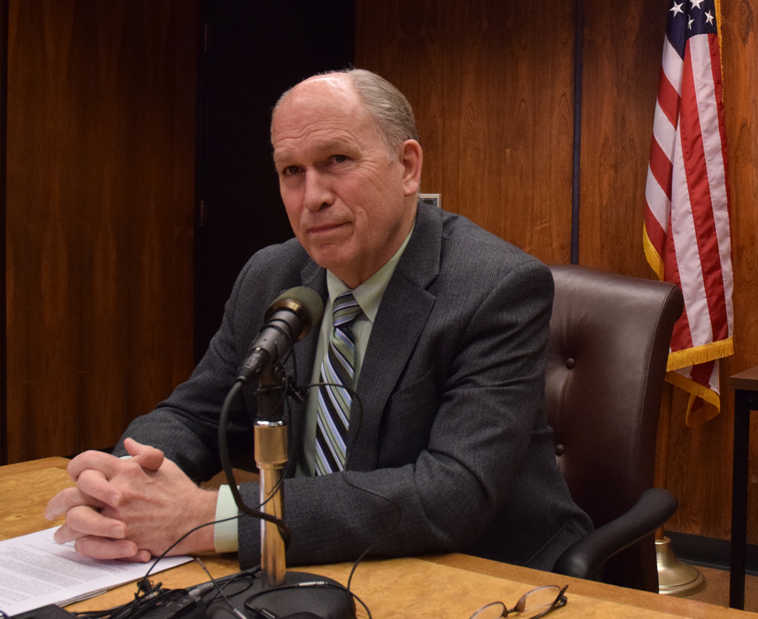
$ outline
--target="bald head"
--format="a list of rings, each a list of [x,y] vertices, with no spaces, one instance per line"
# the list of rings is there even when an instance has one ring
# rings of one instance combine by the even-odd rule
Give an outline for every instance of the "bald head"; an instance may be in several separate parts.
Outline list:
[[[324,80],[336,89],[352,90],[357,95],[358,99],[375,123],[384,140],[393,152],[407,139],[419,140],[412,108],[405,96],[387,80],[375,73],[362,69],[348,69],[350,70],[328,72],[307,78],[282,94],[274,107],[273,114],[275,114],[284,100],[291,95],[302,91],[301,87],[310,83]]]

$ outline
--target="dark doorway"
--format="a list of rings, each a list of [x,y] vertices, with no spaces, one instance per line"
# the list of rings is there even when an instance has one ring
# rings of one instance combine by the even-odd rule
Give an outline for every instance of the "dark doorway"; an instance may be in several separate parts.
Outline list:
[[[205,0],[204,51],[200,74],[198,182],[199,212],[196,238],[195,349],[198,358],[203,354],[222,317],[224,303],[230,293],[235,277],[250,255],[264,246],[286,240],[292,235],[280,198],[271,159],[269,136],[270,111],[279,95],[298,81],[316,72],[345,67],[352,63],[354,43],[354,0],[310,1]]]

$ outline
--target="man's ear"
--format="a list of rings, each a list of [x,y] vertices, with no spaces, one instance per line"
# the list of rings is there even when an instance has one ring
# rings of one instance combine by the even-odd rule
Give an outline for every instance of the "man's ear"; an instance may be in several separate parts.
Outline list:
[[[423,158],[423,152],[420,143],[414,139],[408,139],[401,145],[400,161],[403,166],[403,187],[405,196],[415,195],[419,190]]]

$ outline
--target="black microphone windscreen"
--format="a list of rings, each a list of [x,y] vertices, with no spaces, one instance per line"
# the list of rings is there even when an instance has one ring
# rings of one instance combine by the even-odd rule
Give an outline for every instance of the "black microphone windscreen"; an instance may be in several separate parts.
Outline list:
[[[266,320],[277,310],[290,305],[294,302],[298,306],[298,313],[302,313],[303,319],[306,324],[305,332],[320,322],[324,308],[324,304],[322,298],[314,289],[304,286],[299,286],[287,290],[278,296],[271,304],[266,314]]]

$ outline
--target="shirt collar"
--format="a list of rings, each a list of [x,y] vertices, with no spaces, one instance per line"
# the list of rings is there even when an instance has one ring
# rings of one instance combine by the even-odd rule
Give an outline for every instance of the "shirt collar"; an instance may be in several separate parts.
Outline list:
[[[413,232],[414,224],[404,241],[392,257],[375,273],[367,280],[352,290],[355,299],[370,322],[374,322],[381,300],[398,263],[405,250]],[[332,301],[349,289],[336,275],[327,269],[327,286],[330,300]]]

